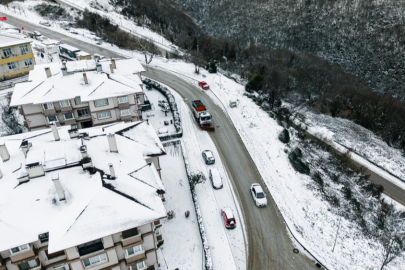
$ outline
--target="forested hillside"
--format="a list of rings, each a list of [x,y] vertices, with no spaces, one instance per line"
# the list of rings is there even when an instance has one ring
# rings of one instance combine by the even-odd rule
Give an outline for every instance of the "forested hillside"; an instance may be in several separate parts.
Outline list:
[[[172,0],[180,8],[193,18],[207,33],[216,37],[228,37],[234,40],[245,41],[255,45],[265,44],[268,49],[286,48],[296,52],[307,53],[322,57],[331,63],[339,65],[349,72],[359,76],[375,91],[382,93],[390,93],[401,99],[405,99],[405,87],[403,82],[405,78],[405,1],[397,0],[252,0]]]

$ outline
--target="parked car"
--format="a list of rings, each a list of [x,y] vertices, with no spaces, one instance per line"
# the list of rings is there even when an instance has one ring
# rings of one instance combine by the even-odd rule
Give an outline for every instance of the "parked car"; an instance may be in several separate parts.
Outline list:
[[[255,183],[251,185],[251,191],[253,198],[255,202],[258,207],[262,207],[267,206],[267,202],[266,195],[263,190],[259,183]]]
[[[220,175],[217,169],[215,168],[213,168],[209,170],[209,178],[211,182],[214,189],[219,189],[223,188],[223,183]]]
[[[41,33],[39,31],[35,31],[34,30],[33,35],[39,37],[37,36],[41,36]]]
[[[206,164],[209,165],[209,164],[213,164],[215,163],[215,159],[211,150],[204,150],[202,153],[202,155]]]
[[[41,25],[50,27],[51,26],[50,22],[46,21],[40,21],[39,24]]]
[[[209,89],[209,85],[204,81],[200,81],[199,83],[198,81],[198,85],[204,89],[206,90]]]
[[[226,207],[221,210],[221,214],[226,228],[229,229],[234,229],[236,226],[236,220],[231,209],[228,207]]]

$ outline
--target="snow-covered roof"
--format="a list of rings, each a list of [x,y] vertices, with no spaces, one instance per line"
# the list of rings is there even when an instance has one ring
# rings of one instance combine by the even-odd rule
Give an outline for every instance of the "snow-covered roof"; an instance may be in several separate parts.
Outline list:
[[[77,52],[75,51],[79,51],[81,50],[77,48],[67,44],[60,44],[59,46],[70,51]]]
[[[62,63],[51,63],[39,65],[35,65],[33,70],[29,74],[29,82],[17,84],[15,87],[10,105],[17,106],[27,104],[40,104],[75,98],[75,97],[80,96],[83,102],[91,101],[104,98],[123,96],[143,92],[142,87],[142,83],[137,74],[141,70],[138,66],[142,67],[136,59],[128,59],[119,60],[115,60],[117,67],[112,74],[109,66],[111,62],[102,62],[102,72],[97,72],[96,67],[96,62],[93,60],[72,61],[66,62],[66,66],[68,74],[64,76],[61,71]],[[45,71],[46,67],[50,69],[52,75],[48,78]],[[86,73],[88,83],[85,85],[83,73]],[[125,61],[125,64],[120,63]]]
[[[0,142],[5,144],[10,154],[10,160],[0,163],[0,169],[3,174],[0,184],[0,252],[8,249],[38,240],[38,234],[49,232],[49,253],[55,252],[109,235],[148,223],[166,217],[166,212],[157,190],[164,188],[154,165],[146,162],[146,158],[157,155],[165,155],[164,149],[152,126],[145,121],[132,123],[119,123],[80,130],[89,134],[90,139],[70,138],[68,133],[69,127],[58,127],[60,141],[55,141],[51,129],[26,133],[0,138]],[[37,162],[44,165],[45,176],[36,177],[25,183],[20,184],[16,178],[19,173],[25,170],[25,165]],[[83,156],[78,148],[82,145],[86,145],[88,154],[92,160],[93,166],[99,170],[94,174],[83,170],[80,164]],[[57,174],[67,200],[60,201],[51,177]],[[118,153],[109,152],[107,134],[115,134],[118,149]],[[32,144],[25,159],[20,147],[24,138]],[[109,163],[113,164],[116,176],[116,180],[107,180],[102,174],[110,174]]]
[[[0,33],[0,48],[8,47],[17,45],[30,43],[30,41],[25,39],[21,37],[18,37],[14,35],[10,34],[6,34]]]

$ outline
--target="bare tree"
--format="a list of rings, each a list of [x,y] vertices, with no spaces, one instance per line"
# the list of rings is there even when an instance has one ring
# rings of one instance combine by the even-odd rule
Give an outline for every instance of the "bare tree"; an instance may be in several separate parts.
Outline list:
[[[195,73],[198,74],[199,74],[200,67],[204,65],[204,61],[203,54],[197,50],[194,50],[190,52],[190,56],[189,60],[194,64],[195,68]]]
[[[376,223],[377,227],[376,233],[382,248],[382,260],[381,270],[385,267],[396,258],[403,255],[404,250],[405,252],[405,227],[404,220],[405,218],[404,213],[396,211],[393,205],[382,202],[379,211],[377,215]]]
[[[145,39],[138,39],[138,44],[140,47],[144,55],[146,64],[150,64],[153,59],[154,55],[159,54],[159,50],[157,46],[153,43]]]

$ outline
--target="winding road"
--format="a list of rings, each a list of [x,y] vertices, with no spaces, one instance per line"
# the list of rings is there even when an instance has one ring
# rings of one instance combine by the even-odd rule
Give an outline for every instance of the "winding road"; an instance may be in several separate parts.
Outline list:
[[[192,86],[182,79],[162,70],[148,68],[145,75],[167,85],[178,92],[184,98],[191,99],[200,99],[207,105],[215,120],[216,132],[210,132],[210,136],[214,142],[229,175],[243,212],[247,232],[249,249],[247,269],[259,270],[276,269],[316,269],[315,262],[301,253],[297,254],[293,253],[294,246],[287,232],[285,224],[273,201],[269,199],[269,205],[264,208],[257,208],[252,199],[249,189],[252,183],[259,182],[265,186],[257,169],[234,126],[222,109],[218,106],[203,92],[199,88]],[[39,31],[45,36],[79,48],[84,51],[97,53],[109,57],[123,57],[121,55],[94,45],[86,43],[58,32],[58,29],[38,26],[0,12],[0,16],[7,16],[7,22],[20,28],[23,26],[26,31]]]

